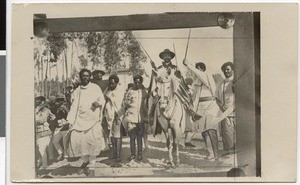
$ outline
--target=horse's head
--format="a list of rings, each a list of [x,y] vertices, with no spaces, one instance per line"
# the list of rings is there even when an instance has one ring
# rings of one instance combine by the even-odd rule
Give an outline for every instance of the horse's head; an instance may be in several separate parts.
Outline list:
[[[174,94],[174,83],[172,79],[173,78],[158,78],[157,83],[157,92],[160,98],[159,103],[159,105],[160,109],[165,110],[171,102],[173,98]]]

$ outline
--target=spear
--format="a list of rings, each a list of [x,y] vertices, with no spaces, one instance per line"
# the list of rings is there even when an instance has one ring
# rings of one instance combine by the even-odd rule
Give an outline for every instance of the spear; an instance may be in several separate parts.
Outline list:
[[[174,43],[173,42],[173,47],[175,55],[176,66],[178,66],[176,54],[175,47]]]
[[[191,29],[190,27],[188,38],[186,49],[184,59],[185,60],[187,56],[187,54],[189,43],[191,33]]]
[[[146,101],[146,105],[149,106],[148,103],[149,105],[149,99],[151,95],[152,91],[151,91],[152,89],[154,77],[153,70],[152,71],[149,85],[148,90]],[[145,49],[139,41],[137,41],[140,46],[144,51],[150,60],[150,62],[153,69],[154,67],[155,72],[157,70],[155,65],[151,58]]]
[[[139,41],[137,41],[138,43],[146,54],[150,60],[150,62],[153,68],[156,70],[156,67],[153,61],[148,53]]]

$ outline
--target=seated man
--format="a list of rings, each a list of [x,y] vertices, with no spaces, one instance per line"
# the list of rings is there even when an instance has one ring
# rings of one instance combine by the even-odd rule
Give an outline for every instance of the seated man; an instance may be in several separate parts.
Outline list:
[[[55,115],[55,119],[50,121],[49,123],[50,125],[49,126],[53,134],[53,136],[52,141],[54,146],[58,153],[57,161],[59,161],[63,159],[64,158],[63,153],[64,155],[64,150],[60,143],[61,139],[63,139],[63,144],[64,142],[64,138],[67,133],[67,132],[69,129],[69,125],[66,120],[68,113],[69,109],[68,108],[67,102],[65,101],[65,97],[62,95],[58,95],[54,102],[55,106],[56,107],[52,108],[53,114]]]
[[[47,152],[51,138],[52,133],[51,132],[49,128],[49,120],[51,120],[55,117],[51,112],[49,108],[47,103],[45,103],[46,98],[42,96],[39,96],[35,97],[35,121],[36,125],[37,155],[37,167],[47,168],[48,164],[48,159],[52,159],[53,158],[52,154],[53,155],[52,151]],[[50,156],[48,154],[49,152]]]

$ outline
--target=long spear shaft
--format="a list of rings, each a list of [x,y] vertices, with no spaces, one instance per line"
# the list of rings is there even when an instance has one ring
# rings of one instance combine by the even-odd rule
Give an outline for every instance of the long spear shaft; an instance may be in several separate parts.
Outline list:
[[[150,62],[153,69],[154,67],[154,70],[158,70],[157,69],[153,61],[146,50],[145,49],[139,41],[137,41],[140,46],[144,51],[150,60]]]
[[[138,43],[144,51],[150,60],[152,61],[151,57],[149,55],[145,49],[139,41],[137,41]]]
[[[175,55],[176,66],[178,66],[176,54],[174,42],[173,44],[173,48]]]
[[[186,60],[187,54],[189,43],[191,33],[191,29],[190,27],[188,38],[186,49],[185,54],[184,60],[185,58]]]
[[[152,88],[153,82],[154,75],[153,77],[154,73],[153,75],[153,69],[152,71],[150,81],[148,89],[147,97],[146,101],[147,107],[148,105],[149,99],[151,95],[152,91],[151,92]],[[138,43],[144,51],[150,60],[150,63],[153,63],[154,67],[155,67],[155,66],[151,58],[145,49],[139,41],[137,41]]]

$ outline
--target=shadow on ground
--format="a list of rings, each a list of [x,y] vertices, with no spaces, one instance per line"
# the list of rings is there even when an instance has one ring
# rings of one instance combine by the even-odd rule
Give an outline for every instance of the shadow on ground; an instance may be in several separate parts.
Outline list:
[[[129,140],[127,137],[123,142],[122,149],[120,167],[126,170],[144,168],[151,169],[155,176],[161,176],[165,175],[168,176],[169,173],[177,174],[173,171],[165,171],[168,167],[167,162],[168,164],[169,158],[166,143],[161,141],[149,140],[149,148],[143,151],[143,158],[140,162],[137,159],[130,161],[127,160],[130,155]],[[195,169],[198,169],[210,171],[219,167],[228,167],[232,166],[233,162],[227,155],[223,156],[220,161],[209,161],[204,158],[207,156],[207,151],[201,147],[203,143],[194,148],[185,148],[181,146],[179,148],[179,155],[181,163],[177,169],[188,169],[187,173],[189,173]],[[50,166],[45,170],[38,170],[39,177],[48,175],[56,177],[60,176],[63,177],[65,176],[76,177],[78,176],[77,171],[82,162],[79,158],[74,160],[67,160],[61,161]],[[96,164],[97,168],[110,169],[115,166],[115,161],[109,158],[112,154],[112,150],[107,150],[102,152],[97,158]],[[224,151],[220,151],[220,157],[225,153]]]

